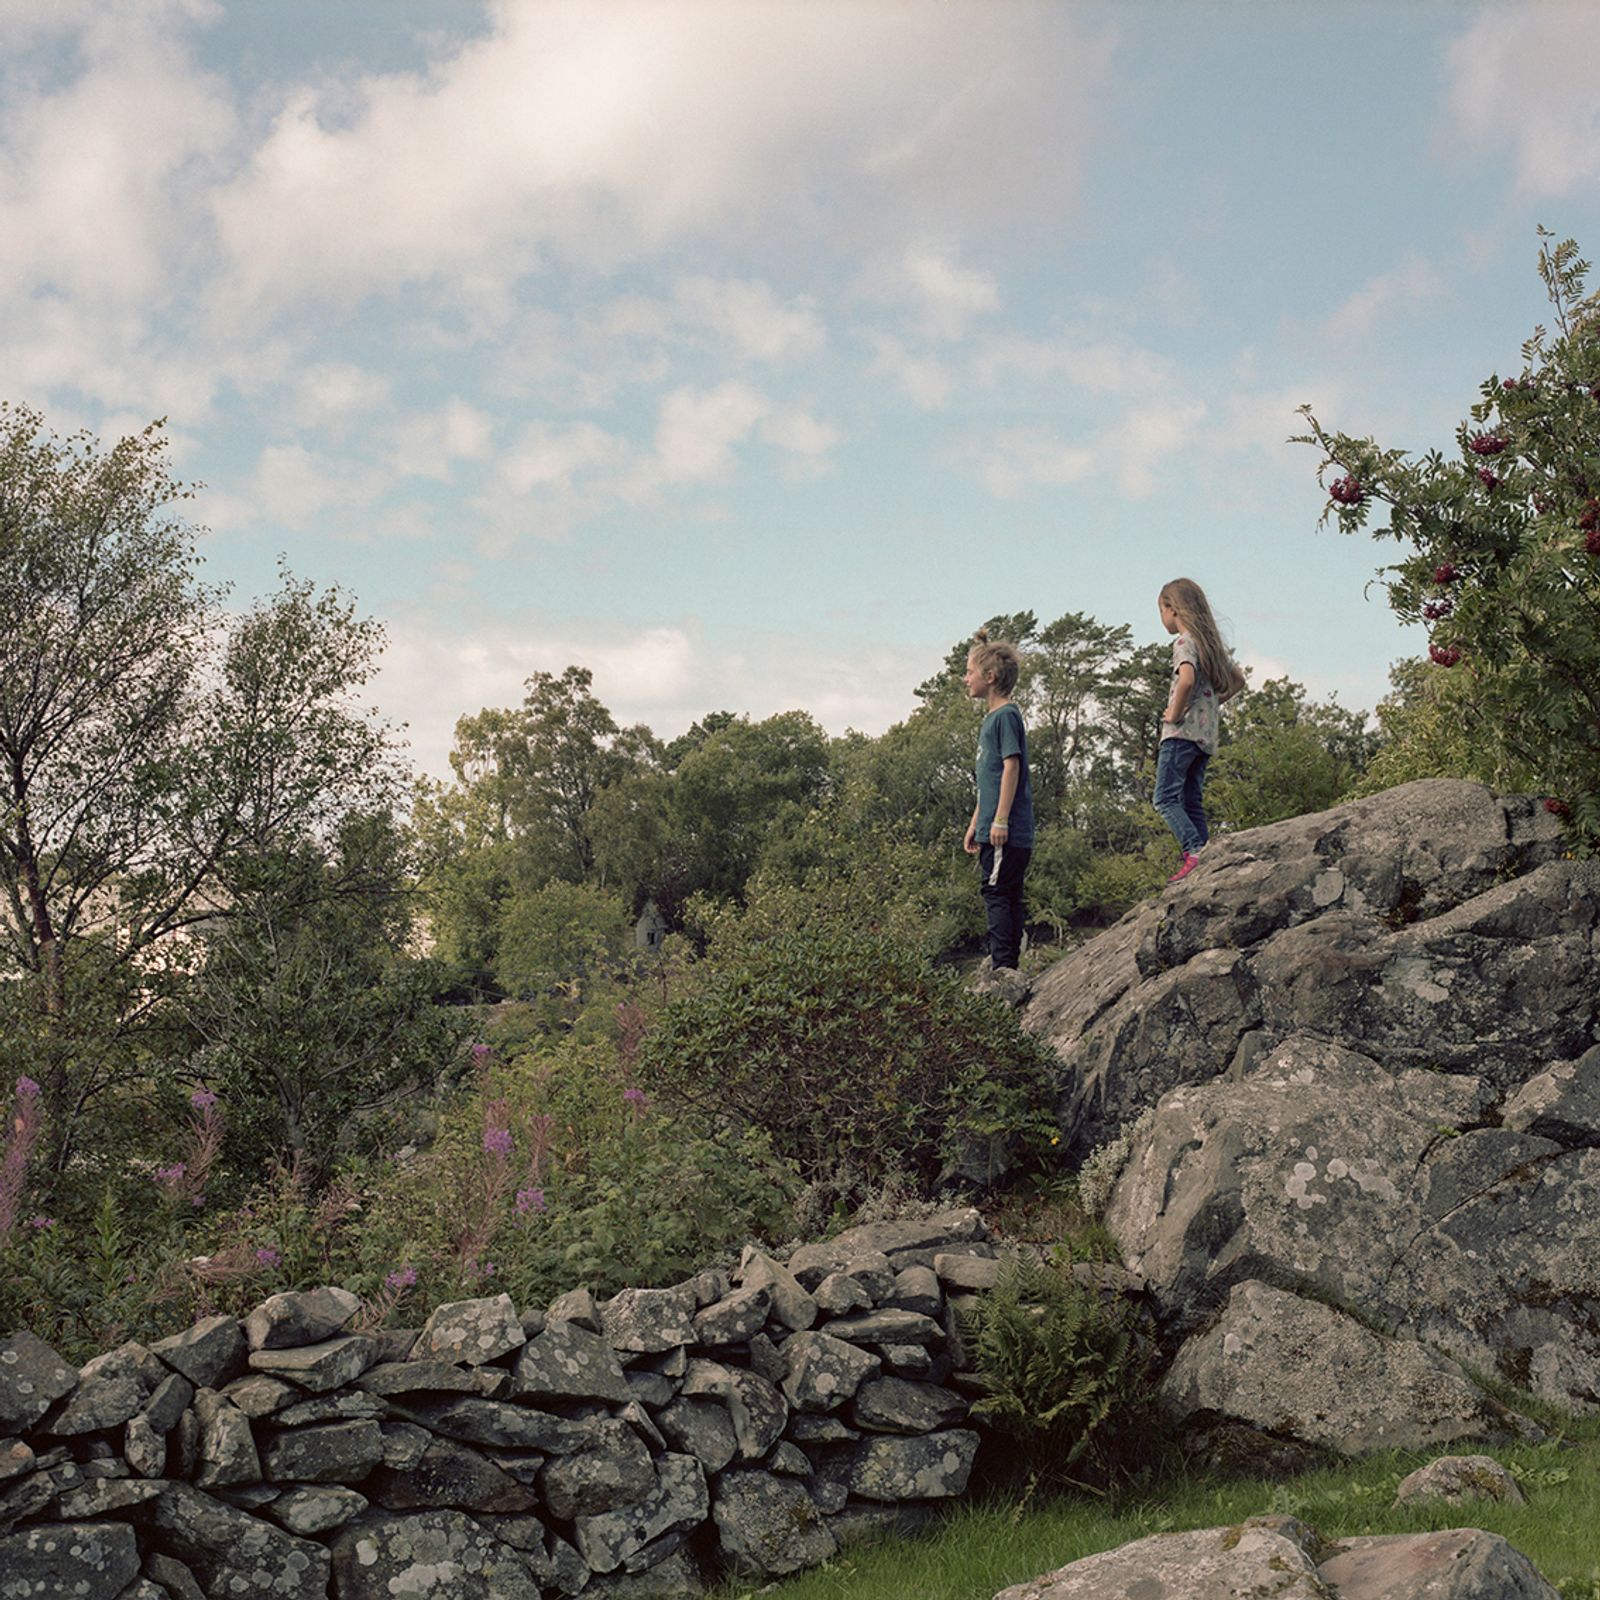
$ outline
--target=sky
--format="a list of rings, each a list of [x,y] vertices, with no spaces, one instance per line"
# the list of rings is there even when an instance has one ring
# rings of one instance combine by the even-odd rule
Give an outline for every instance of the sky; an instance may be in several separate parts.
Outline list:
[[[1370,580],[1396,548],[1322,527],[1316,451],[1288,443],[1308,402],[1325,425],[1411,449],[1446,448],[1484,377],[1520,369],[1519,346],[1545,314],[1536,225],[1600,250],[1600,8],[1577,0],[1507,4],[1148,0],[0,0],[0,395],[109,441],[164,417],[175,472],[194,483],[206,573],[241,604],[272,591],[279,569],[343,589],[388,632],[371,699],[406,735],[418,770],[444,776],[456,718],[520,701],[528,674],[583,664],[612,714],[671,738],[704,712],[808,710],[831,732],[877,733],[906,716],[951,645],[992,614],[1084,612],[1157,643],[1156,591],[1178,574],[1199,580],[1250,670],[1370,709],[1397,659],[1420,651]]]

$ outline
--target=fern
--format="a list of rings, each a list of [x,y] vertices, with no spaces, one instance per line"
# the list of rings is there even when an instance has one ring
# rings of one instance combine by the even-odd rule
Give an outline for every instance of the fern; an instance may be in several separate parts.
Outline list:
[[[1039,1472],[1056,1477],[1081,1459],[1108,1418],[1129,1402],[1137,1385],[1137,1351],[1129,1314],[1120,1300],[1103,1301],[1098,1292],[1077,1283],[1068,1264],[1046,1264],[1021,1253],[1007,1259],[996,1286],[962,1317],[962,1330],[985,1393],[971,1412],[1014,1442]]]

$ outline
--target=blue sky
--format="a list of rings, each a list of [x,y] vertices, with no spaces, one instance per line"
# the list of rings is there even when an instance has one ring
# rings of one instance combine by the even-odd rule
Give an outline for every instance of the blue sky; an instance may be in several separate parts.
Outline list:
[[[206,485],[195,504],[210,573],[247,598],[270,590],[280,554],[297,574],[344,585],[390,635],[374,698],[409,733],[417,765],[441,773],[457,716],[518,701],[529,672],[584,663],[613,712],[671,736],[704,711],[808,709],[835,733],[898,721],[952,641],[995,612],[1083,610],[1156,641],[1155,591],[1179,573],[1203,583],[1247,664],[1358,706],[1376,704],[1392,661],[1419,648],[1366,586],[1386,547],[1320,530],[1314,453],[1286,443],[1305,401],[1329,424],[1418,449],[1447,445],[1484,375],[1509,370],[1544,305],[1534,269],[1537,222],[1600,250],[1600,10],[1589,5],[1012,0],[460,0],[0,0],[0,394],[110,437],[165,415],[179,473]]]

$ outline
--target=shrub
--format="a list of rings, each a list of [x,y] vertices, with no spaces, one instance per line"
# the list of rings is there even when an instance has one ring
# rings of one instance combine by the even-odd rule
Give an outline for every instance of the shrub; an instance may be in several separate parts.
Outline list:
[[[1069,1262],[1046,1264],[1021,1251],[1006,1258],[997,1285],[960,1316],[960,1328],[985,1393],[971,1413],[1016,1446],[1018,1465],[1044,1478],[1065,1479],[1092,1448],[1105,1424],[1135,1404],[1145,1365],[1127,1304],[1076,1282]]]
[[[1475,776],[1500,787],[1542,793],[1556,803],[1578,841],[1600,846],[1600,631],[1595,622],[1600,590],[1600,459],[1594,446],[1600,415],[1600,296],[1585,297],[1586,264],[1571,239],[1555,244],[1542,228],[1538,266],[1556,318],[1554,336],[1539,327],[1523,347],[1519,373],[1486,379],[1448,454],[1435,449],[1419,457],[1323,427],[1308,409],[1306,442],[1323,451],[1320,479],[1338,471],[1324,515],[1346,534],[1363,529],[1375,511],[1388,522],[1374,531],[1401,544],[1401,558],[1382,572],[1391,606],[1401,620],[1429,628],[1429,671],[1461,680],[1447,703],[1468,736],[1457,747]]]
[[[640,1049],[640,1076],[655,1091],[717,1125],[729,1119],[764,1130],[808,1179],[850,1165],[870,1181],[902,1169],[931,1190],[947,1162],[974,1139],[1047,1137],[1054,1057],[1047,1047],[1024,1033],[1007,1004],[968,992],[957,973],[936,968],[893,938],[818,924],[801,933],[780,934],[707,965],[698,990],[671,1003]]]
[[[376,1179],[366,1199],[359,1288],[372,1293],[393,1274],[411,1274],[423,1299],[446,1299],[504,1289],[520,1303],[538,1303],[579,1284],[599,1292],[669,1283],[704,1265],[708,1257],[756,1237],[786,1237],[797,1180],[758,1130],[706,1130],[690,1123],[630,1084],[615,1044],[569,1042],[490,1067],[477,1089],[444,1113],[434,1148]]]

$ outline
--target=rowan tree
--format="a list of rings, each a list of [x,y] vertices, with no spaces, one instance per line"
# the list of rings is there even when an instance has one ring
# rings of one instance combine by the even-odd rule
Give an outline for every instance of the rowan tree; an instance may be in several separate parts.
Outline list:
[[[1324,428],[1306,407],[1310,432],[1297,439],[1324,451],[1319,476],[1330,496],[1323,516],[1348,533],[1365,527],[1377,506],[1388,522],[1374,531],[1406,547],[1400,561],[1382,570],[1392,608],[1402,620],[1428,626],[1431,669],[1457,675],[1468,774],[1500,787],[1539,792],[1582,841],[1600,841],[1600,297],[1583,294],[1588,267],[1571,239],[1558,243],[1541,227],[1538,268],[1554,311],[1554,332],[1539,326],[1523,347],[1520,369],[1509,375],[1490,374],[1456,435],[1454,452],[1430,451],[1420,457]]]

